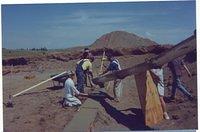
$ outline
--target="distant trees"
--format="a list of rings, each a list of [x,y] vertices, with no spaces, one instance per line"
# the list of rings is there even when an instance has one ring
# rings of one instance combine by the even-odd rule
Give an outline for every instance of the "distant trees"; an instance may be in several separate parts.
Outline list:
[[[25,49],[21,48],[18,50],[22,50],[33,51],[47,51],[49,50],[45,47],[41,47],[43,48],[31,48],[33,49],[29,48]]]
[[[30,49],[33,51],[47,51],[49,50],[45,47],[41,48],[38,48],[40,49],[34,48]]]
[[[43,51],[47,51],[49,50],[45,47],[44,47],[39,50]]]

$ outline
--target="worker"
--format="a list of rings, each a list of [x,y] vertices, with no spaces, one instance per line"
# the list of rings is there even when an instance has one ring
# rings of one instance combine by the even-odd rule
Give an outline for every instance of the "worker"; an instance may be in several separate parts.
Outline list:
[[[85,74],[84,78],[85,77],[84,81],[85,79],[84,84],[85,86],[89,86],[88,83],[87,79],[88,80],[89,80],[90,87],[93,87],[94,86],[92,82],[92,78],[90,74],[86,71],[84,72]],[[88,57],[93,56],[92,53],[91,53],[89,48],[84,48],[84,51],[82,57],[81,55],[81,59],[87,59]]]
[[[84,52],[86,52],[90,53],[90,49],[86,47],[85,49],[84,47]]]
[[[81,59],[85,59],[89,56],[92,56],[92,54],[89,49],[90,48],[84,48],[83,55],[82,53]]]
[[[193,100],[193,96],[189,93],[187,89],[184,85],[180,79],[182,75],[182,70],[181,72],[182,65],[183,67],[187,72],[189,77],[191,77],[192,76],[189,70],[186,66],[183,60],[179,59],[175,59],[173,60],[172,61],[168,63],[168,66],[171,71],[173,79],[172,86],[172,91],[170,99],[173,100],[175,99],[176,89],[178,88],[183,94],[187,96],[189,100]]]
[[[166,106],[165,102],[163,98],[164,96],[164,84],[163,69],[161,68],[159,69],[151,69],[150,72],[156,85],[159,96],[160,102],[161,102],[161,106],[163,111],[163,115],[164,119],[169,120],[170,118],[167,112]]]
[[[110,63],[108,67],[104,72],[99,75],[101,75],[105,74],[109,72],[113,72],[116,71],[121,70],[121,65],[120,67],[119,61],[110,54],[105,55],[107,56],[107,58]],[[120,100],[120,98],[122,94],[122,88],[123,88],[121,79],[115,79],[114,82],[113,88],[114,100],[117,102],[121,101]]]
[[[81,105],[81,101],[76,97],[74,96],[77,95],[87,96],[87,94],[81,93],[77,90],[75,86],[73,81],[74,79],[74,74],[75,76],[74,72],[70,71],[68,71],[66,77],[67,75],[67,78],[65,82],[64,92],[64,96],[62,105],[63,107],[68,106],[70,107],[75,106],[79,106]]]
[[[93,56],[89,56],[89,55],[84,58],[86,59],[82,59],[77,62],[76,70],[77,84],[77,88],[79,91],[80,92],[84,93],[84,87],[86,72],[92,77],[90,78],[93,78],[92,67],[92,62],[94,61],[94,57]],[[93,82],[92,84],[94,85]]]

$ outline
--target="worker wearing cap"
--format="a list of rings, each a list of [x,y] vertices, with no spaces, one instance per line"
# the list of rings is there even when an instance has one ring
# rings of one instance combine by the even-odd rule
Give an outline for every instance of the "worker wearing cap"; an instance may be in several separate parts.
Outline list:
[[[88,94],[81,93],[77,90],[75,86],[73,81],[74,79],[74,74],[75,76],[74,72],[70,71],[68,71],[67,74],[67,78],[65,82],[64,93],[63,104],[62,102],[63,107],[67,106],[71,107],[72,106],[77,106],[81,105],[81,101],[76,97],[74,96],[77,95],[86,95]]]
[[[92,56],[89,56],[85,57],[85,59],[82,59],[77,62],[76,70],[77,84],[77,88],[79,91],[80,92],[84,93],[84,88],[85,78],[85,74],[86,76],[85,72],[87,72],[87,74],[91,74],[90,75],[93,79],[92,66],[92,62],[94,61],[94,57]]]
[[[83,55],[82,53],[81,59],[85,59],[89,57],[89,56],[93,56],[92,53],[91,53],[89,48],[84,48]]]

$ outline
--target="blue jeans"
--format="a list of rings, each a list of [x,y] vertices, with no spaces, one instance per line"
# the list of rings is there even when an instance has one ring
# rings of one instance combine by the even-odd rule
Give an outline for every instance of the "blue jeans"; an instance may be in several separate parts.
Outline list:
[[[77,80],[77,90],[82,93],[84,93],[84,88],[85,78],[85,74],[82,72],[76,72]]]
[[[188,92],[186,88],[181,81],[179,76],[175,76],[177,77],[174,77],[172,87],[172,96],[170,96],[174,98],[176,93],[176,89],[178,88],[181,92],[189,98],[193,96]]]

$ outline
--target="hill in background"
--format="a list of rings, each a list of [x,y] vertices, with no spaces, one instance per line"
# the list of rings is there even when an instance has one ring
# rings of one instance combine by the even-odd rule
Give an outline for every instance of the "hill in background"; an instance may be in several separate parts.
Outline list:
[[[103,35],[93,43],[90,47],[92,49],[101,49],[107,47],[105,48],[112,49],[129,48],[148,47],[146,46],[158,45],[157,43],[149,39],[138,36],[132,33],[130,33],[123,31],[113,31],[115,32],[108,33],[104,35]]]

